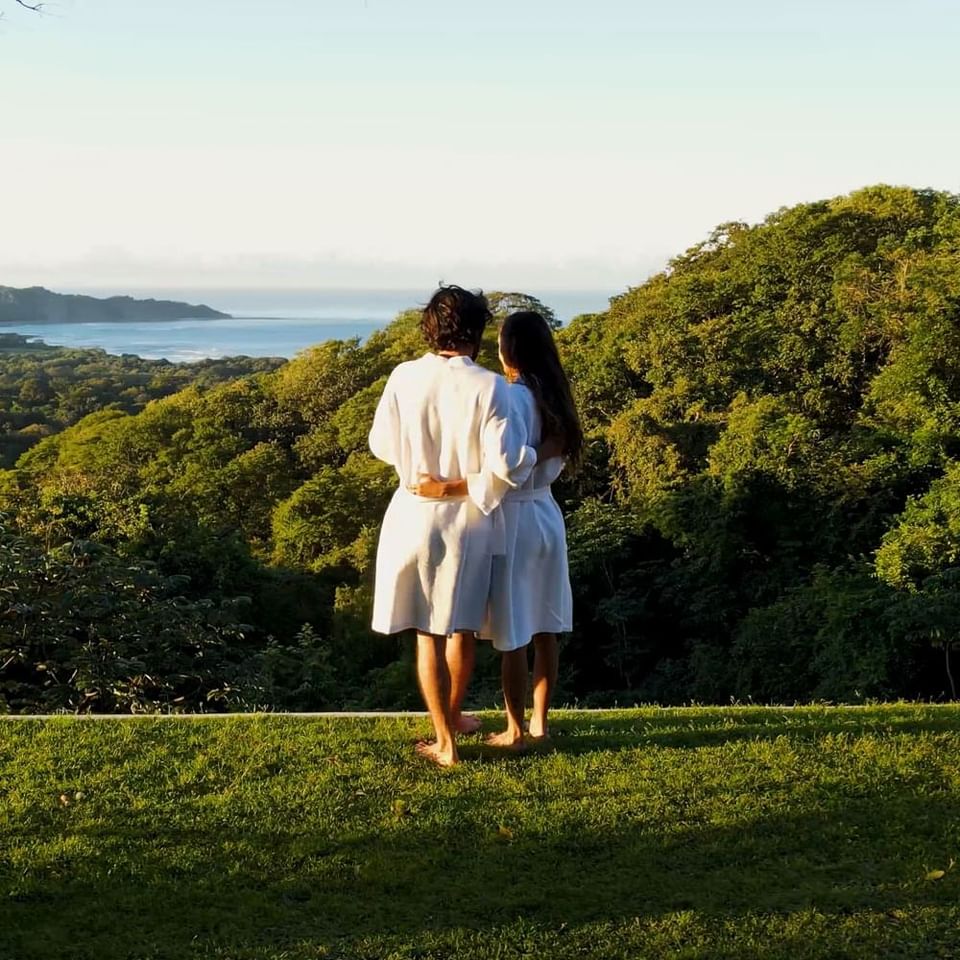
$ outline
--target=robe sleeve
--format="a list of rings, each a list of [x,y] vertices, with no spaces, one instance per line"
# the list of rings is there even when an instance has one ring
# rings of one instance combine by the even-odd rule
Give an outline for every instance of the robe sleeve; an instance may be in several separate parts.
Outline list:
[[[482,444],[482,464],[480,472],[467,475],[467,487],[470,498],[484,514],[490,515],[510,489],[522,486],[530,476],[537,462],[537,451],[527,444],[527,432],[524,418],[511,407],[510,393],[506,381],[498,377],[495,385],[483,431]]]
[[[387,382],[376,409],[368,440],[370,450],[375,457],[397,468],[399,467],[398,457],[400,421],[396,395],[392,376]]]

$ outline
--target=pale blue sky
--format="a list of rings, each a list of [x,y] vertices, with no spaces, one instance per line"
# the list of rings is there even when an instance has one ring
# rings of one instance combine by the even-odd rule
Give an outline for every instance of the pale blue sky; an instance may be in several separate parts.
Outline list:
[[[0,283],[77,287],[245,285],[258,286],[431,286],[439,277],[471,285],[617,289],[633,284],[726,219],[757,220],[778,207],[884,181],[960,191],[960,5],[952,0],[798,2],[689,0],[684,5],[620,0],[491,0],[469,3],[452,0],[164,0],[58,0],[42,18],[0,0],[0,119],[2,123]]]

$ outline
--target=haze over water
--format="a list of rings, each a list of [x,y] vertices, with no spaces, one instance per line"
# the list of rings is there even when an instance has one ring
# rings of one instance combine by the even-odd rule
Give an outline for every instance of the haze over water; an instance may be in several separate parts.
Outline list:
[[[131,291],[131,296],[181,300],[194,304],[204,304],[232,315],[232,319],[99,323],[20,324],[0,327],[0,332],[13,331],[35,336],[52,345],[72,347],[99,347],[114,355],[128,353],[151,359],[163,358],[176,362],[241,355],[292,357],[302,349],[326,340],[368,336],[386,325],[402,310],[422,305],[430,290],[318,290],[314,291],[236,290],[206,290]],[[605,310],[611,291],[556,291],[534,293],[565,323],[578,314]],[[113,296],[117,291],[83,290],[93,296]]]

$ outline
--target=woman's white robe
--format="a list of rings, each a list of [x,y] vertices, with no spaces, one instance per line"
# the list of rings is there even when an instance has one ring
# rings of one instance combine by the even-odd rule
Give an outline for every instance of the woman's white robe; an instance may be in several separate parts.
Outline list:
[[[503,518],[495,508],[503,493],[492,491],[492,477],[506,489],[520,486],[530,477],[536,464],[536,451],[527,445],[523,422],[510,418],[509,387],[504,379],[465,357],[445,358],[429,352],[420,359],[400,364],[390,375],[376,411],[368,442],[373,455],[395,467],[400,483],[385,513],[378,546],[372,629],[389,634],[411,629],[443,636],[461,630],[479,630],[485,619],[493,553],[503,550]],[[433,500],[417,497],[407,490],[425,475],[447,480],[467,479],[470,497]]]
[[[494,557],[488,618],[480,635],[493,640],[496,649],[504,652],[526,646],[536,632],[558,633],[572,630],[572,594],[569,576],[565,527],[561,511],[551,492],[551,485],[563,470],[563,458],[551,458],[537,465],[527,480],[516,489],[510,489],[497,478],[489,475],[487,503],[494,503],[501,495],[505,530],[505,552]],[[541,420],[533,394],[521,381],[510,385],[511,420],[522,425],[531,445],[541,442]]]

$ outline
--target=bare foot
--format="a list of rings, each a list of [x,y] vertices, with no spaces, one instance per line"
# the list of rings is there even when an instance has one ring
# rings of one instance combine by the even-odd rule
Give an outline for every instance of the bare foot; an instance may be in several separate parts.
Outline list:
[[[435,741],[418,741],[415,746],[416,753],[421,757],[441,767],[449,767],[457,764],[458,758],[455,745],[445,750],[441,750]]]
[[[482,725],[481,720],[476,716],[469,714],[461,714],[453,721],[453,725],[456,732],[462,734],[472,734],[478,732]]]
[[[528,734],[531,739],[544,740],[549,739],[550,735],[548,726],[541,725],[532,720],[531,720],[527,729]]]
[[[502,733],[496,734],[491,734],[485,738],[484,743],[490,746],[519,752],[527,749],[522,731],[515,734],[509,731],[503,731]]]

